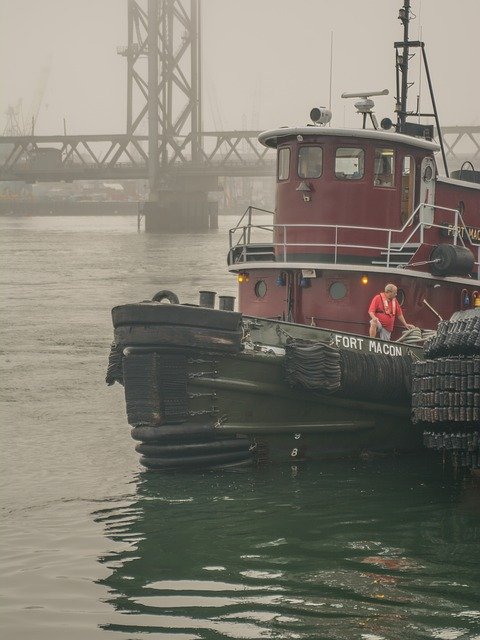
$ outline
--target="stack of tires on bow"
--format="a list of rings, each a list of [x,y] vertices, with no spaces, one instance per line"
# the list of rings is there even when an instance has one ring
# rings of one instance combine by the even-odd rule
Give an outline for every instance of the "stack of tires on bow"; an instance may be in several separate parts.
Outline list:
[[[241,437],[231,437],[221,433],[216,427],[221,422],[214,393],[191,392],[191,385],[202,376],[216,376],[219,361],[225,352],[235,353],[241,350],[241,313],[178,304],[178,298],[171,292],[161,291],[150,301],[116,307],[112,310],[114,329],[114,342],[111,349],[106,379],[107,384],[118,382],[124,386],[128,421],[132,428],[131,435],[138,443],[135,448],[140,455],[140,463],[148,469],[164,470],[194,468],[214,468],[250,464],[252,457],[249,439]],[[166,296],[171,304],[161,303]]]
[[[454,466],[480,470],[480,307],[469,310],[455,313],[450,320],[440,322],[437,333],[425,343],[424,350],[425,360],[419,361],[413,365],[412,388],[412,419],[414,423],[422,423],[424,427],[424,443],[427,448],[439,451],[451,457]]]

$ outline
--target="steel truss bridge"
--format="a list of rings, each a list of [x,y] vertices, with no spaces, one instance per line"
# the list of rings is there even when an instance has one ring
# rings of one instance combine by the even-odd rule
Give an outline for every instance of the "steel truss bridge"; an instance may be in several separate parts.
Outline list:
[[[201,0],[142,0],[143,5],[135,0],[128,0],[128,43],[116,51],[127,61],[126,133],[112,135],[0,136],[0,181],[58,181],[149,178],[150,193],[160,193],[170,182],[178,184],[179,176],[204,176],[209,183],[220,176],[268,176],[274,173],[274,155],[257,143],[257,131],[204,132],[201,127],[202,117],[200,23]],[[447,158],[459,166],[468,145],[471,162],[480,162],[480,126],[474,127],[449,127],[442,129]]]
[[[234,131],[212,132],[202,131],[201,58],[200,36],[201,0],[128,0],[128,44],[116,50],[127,61],[126,132],[118,135],[10,136],[0,137],[0,180],[45,181],[92,179],[149,178],[151,192],[161,191],[169,177],[204,175],[211,185],[213,177],[271,175],[274,170],[273,155],[257,143],[257,131]]]
[[[0,165],[0,180],[29,182],[44,181],[102,180],[145,179],[149,177],[148,136],[120,134],[116,135],[54,136],[0,136],[0,152],[4,158]],[[171,159],[160,167],[160,173],[166,169],[168,174],[224,176],[269,176],[273,174],[275,163],[272,152],[257,142],[258,131],[202,132],[201,137],[204,143],[195,161],[186,155],[180,159]]]
[[[104,180],[147,179],[149,175],[148,152],[148,136],[120,134],[116,135],[54,136],[0,136],[0,151],[3,159],[0,163],[0,181],[23,181],[29,183],[39,181],[51,182],[81,180]],[[274,174],[275,161],[271,152],[257,142],[258,131],[226,131],[222,132],[205,132],[200,134],[203,143],[200,147],[200,152],[195,161],[185,154],[180,158],[170,158],[167,164],[160,167],[160,182],[162,182],[161,169],[167,169],[168,174],[224,176],[269,176]],[[443,129],[443,138],[448,160],[460,164],[465,154],[457,151],[467,141],[473,150],[468,154],[475,166],[480,163],[480,126],[474,127],[448,127]],[[59,151],[51,157],[49,153],[52,149]]]

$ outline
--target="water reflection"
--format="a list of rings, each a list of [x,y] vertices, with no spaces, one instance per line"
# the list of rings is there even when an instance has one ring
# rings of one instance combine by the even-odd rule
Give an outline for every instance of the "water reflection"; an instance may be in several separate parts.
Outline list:
[[[101,583],[108,588],[108,602],[122,615],[103,628],[127,633],[148,632],[156,637],[195,638],[366,638],[480,638],[480,512],[467,483],[448,476],[434,461],[383,459],[356,464],[346,462],[301,466],[294,474],[288,467],[221,473],[156,475],[144,472],[138,476],[136,499],[94,512],[94,518],[103,524],[113,552],[98,560],[112,571]]]

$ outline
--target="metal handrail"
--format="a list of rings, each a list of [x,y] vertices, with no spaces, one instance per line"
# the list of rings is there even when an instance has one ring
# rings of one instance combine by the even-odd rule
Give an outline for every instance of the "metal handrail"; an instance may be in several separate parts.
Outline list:
[[[272,232],[272,247],[282,247],[283,262],[286,262],[287,248],[300,246],[305,247],[334,248],[334,264],[338,264],[338,248],[354,248],[386,252],[386,267],[390,266],[391,258],[397,254],[401,254],[407,245],[411,243],[418,245],[423,242],[424,230],[433,228],[446,229],[445,224],[439,224],[432,221],[419,221],[400,245],[394,246],[394,237],[403,234],[412,224],[415,217],[422,208],[428,207],[434,211],[446,211],[454,214],[453,237],[453,244],[456,245],[460,242],[462,246],[466,246],[464,239],[460,231],[464,231],[470,245],[474,245],[468,234],[466,225],[459,210],[440,206],[420,203],[400,229],[347,225],[313,224],[269,224],[252,225],[252,214],[256,212],[267,213],[273,215],[273,212],[255,207],[248,207],[234,228],[229,230],[229,243],[231,251],[238,247],[242,247],[241,255],[236,258],[243,258],[242,262],[247,262],[247,248],[251,241],[251,233],[253,229]],[[334,243],[287,242],[287,231],[294,228],[329,229],[334,231]],[[341,243],[338,242],[339,232],[347,230],[364,231],[378,233],[384,231],[387,235],[386,246]],[[273,235],[275,230],[281,230],[282,241],[273,242]],[[240,236],[234,245],[235,235],[240,231]],[[247,216],[247,224],[241,224]],[[412,240],[418,234],[419,240]]]

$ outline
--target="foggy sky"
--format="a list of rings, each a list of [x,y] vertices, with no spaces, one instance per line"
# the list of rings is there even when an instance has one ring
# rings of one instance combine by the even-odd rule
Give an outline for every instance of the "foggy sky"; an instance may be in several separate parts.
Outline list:
[[[402,26],[397,16],[403,0],[203,0],[203,103],[204,129],[274,128],[284,125],[305,125],[312,106],[329,104],[331,33],[333,37],[332,125],[361,126],[351,101],[341,100],[340,93],[389,88],[391,95],[375,99],[377,117],[392,116],[395,74],[393,41],[403,38]],[[5,125],[7,107],[22,99],[24,116],[28,114],[36,94],[42,71],[50,61],[50,74],[36,125],[35,134],[62,134],[64,117],[70,134],[124,133],[126,117],[126,60],[116,54],[116,47],[127,43],[127,0],[0,0],[0,135]],[[412,11],[418,18],[411,23],[411,39],[422,38],[425,42],[441,122],[444,126],[480,124],[480,99],[478,26],[480,22],[480,0],[412,0]],[[411,96],[418,94],[418,75],[413,64]],[[427,98],[426,83],[422,80],[422,94]]]

